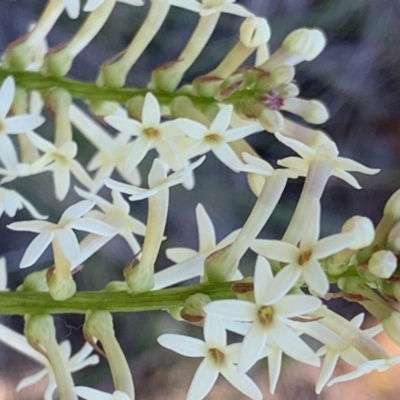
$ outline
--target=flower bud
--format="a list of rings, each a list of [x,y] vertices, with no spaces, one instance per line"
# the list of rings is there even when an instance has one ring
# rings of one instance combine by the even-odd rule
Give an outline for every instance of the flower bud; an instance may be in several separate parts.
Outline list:
[[[67,50],[61,49],[61,50],[48,53],[45,58],[42,68],[42,72],[46,75],[55,76],[61,77],[66,75],[70,69],[72,65],[74,58]]]
[[[322,51],[326,44],[326,40],[324,34],[320,31],[316,29],[311,30],[304,28],[293,31],[289,34],[282,43],[282,47],[287,51],[296,55],[301,55],[304,60],[310,61],[317,57]]]
[[[280,112],[272,110],[266,109],[264,109],[261,113],[258,118],[260,123],[265,130],[271,133],[274,133],[281,130],[283,127],[283,118]]]
[[[353,233],[355,237],[354,241],[348,246],[349,249],[356,250],[369,246],[373,242],[375,233],[374,228],[372,221],[368,218],[360,216],[354,216],[347,220],[342,227],[341,232],[344,233]]]
[[[383,320],[382,321],[382,326],[385,332],[389,337],[392,341],[398,345],[400,345],[400,312],[393,310],[389,317]]]
[[[185,320],[196,325],[202,326],[204,319],[206,315],[203,309],[204,306],[211,302],[209,296],[199,293],[190,296],[186,299],[183,307],[180,312],[180,316]]]
[[[193,86],[198,96],[209,97],[211,98],[215,96],[220,89],[223,79],[219,77],[215,76],[200,76],[193,81]],[[229,95],[233,93],[232,91]]]
[[[381,250],[374,253],[369,260],[368,265],[368,270],[373,274],[378,277],[387,279],[391,277],[397,267],[397,259],[395,255],[390,251],[385,250]]]
[[[241,25],[240,30],[240,41],[247,47],[254,48],[262,45],[266,43],[270,38],[271,33],[267,21],[263,18],[252,16],[248,16]]]
[[[204,269],[205,273],[204,275],[203,282],[210,283],[210,284],[230,281],[233,277],[238,267],[238,260],[232,260],[229,253],[229,246],[228,246],[216,251],[207,257],[204,264]]]
[[[388,247],[393,251],[397,253],[400,253],[400,222],[399,220],[392,228],[389,233],[387,240]]]
[[[305,120],[310,123],[314,124],[318,124],[326,122],[329,117],[329,114],[325,106],[320,102],[316,100],[308,100],[297,98],[290,98],[286,99],[282,108],[285,110],[301,116]]]
[[[38,315],[27,315],[25,322],[24,333],[28,340],[33,342],[37,342],[41,344],[45,343],[50,340],[54,340],[56,336],[56,332],[53,319],[50,315],[40,314]]]
[[[384,215],[387,215],[392,217],[393,219],[400,220],[400,189],[393,193],[392,195],[386,203],[384,210]]]

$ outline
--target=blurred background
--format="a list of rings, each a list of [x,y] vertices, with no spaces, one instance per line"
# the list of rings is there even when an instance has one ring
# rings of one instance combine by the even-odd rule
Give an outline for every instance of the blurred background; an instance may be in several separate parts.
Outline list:
[[[343,222],[353,215],[365,215],[378,223],[386,200],[400,185],[400,0],[244,0],[238,2],[256,14],[267,18],[272,29],[271,51],[277,49],[285,36],[293,30],[302,27],[323,29],[328,39],[327,48],[315,61],[298,65],[296,79],[301,89],[301,97],[321,99],[328,107],[332,117],[321,127],[334,138],[342,155],[381,170],[379,176],[357,176],[363,189],[359,191],[332,177],[322,199],[322,236],[338,232]],[[242,225],[256,200],[248,188],[245,175],[233,173],[210,154],[196,173],[196,188],[190,192],[178,186],[171,191],[171,204],[164,245],[156,268],[161,269],[171,264],[164,256],[166,247],[184,246],[197,249],[195,206],[202,202],[213,221],[219,240]],[[114,320],[117,336],[130,361],[138,399],[183,399],[199,360],[188,360],[158,346],[156,339],[161,333],[183,333],[201,337],[201,329],[173,321],[167,313],[116,314]],[[320,396],[313,393],[318,370],[286,359],[274,399],[347,400],[397,399],[400,388],[397,369],[326,389]],[[95,40],[77,57],[69,76],[86,81],[94,80],[102,62],[125,48],[140,25],[149,6],[133,7],[118,3],[110,19]],[[152,70],[162,63],[176,59],[199,18],[195,13],[173,7],[161,30],[129,75],[129,86],[144,87],[148,82]],[[116,238],[88,261],[76,278],[80,289],[100,290],[112,279],[122,279],[122,268],[132,255],[124,242]],[[44,383],[16,394],[13,388],[20,379],[38,370],[38,365],[0,344],[0,400],[40,400]],[[2,0],[0,19],[0,51],[26,32],[28,26],[37,19],[46,3],[42,0]],[[51,265],[51,253],[47,251],[35,267],[20,272],[18,265],[26,246],[34,238],[32,234],[10,231],[6,227],[12,220],[4,215],[0,221],[0,255],[6,256],[9,273],[9,288],[15,289],[28,273]],[[222,14],[218,27],[205,51],[185,77],[187,83],[198,75],[213,69],[238,40],[238,31],[242,18]],[[50,174],[45,173],[38,176],[18,180],[9,185],[22,193],[43,213],[51,214],[49,219],[56,222],[64,209],[79,199],[72,191],[64,202],[58,203],[54,197]],[[303,183],[301,179],[289,184],[280,204],[262,233],[262,237],[279,238],[285,230]],[[74,353],[83,345],[82,331],[83,316],[55,316],[60,341],[71,340]],[[249,137],[249,142],[262,157],[272,163],[290,153],[269,134],[264,132]],[[96,367],[74,374],[76,384],[92,386],[112,392],[112,383],[107,363],[103,361]],[[67,41],[85,18],[83,12],[78,20],[71,20],[64,13],[47,39],[51,47]],[[240,399],[245,398],[221,378],[207,399]],[[267,362],[263,359],[250,373],[268,398]],[[336,300],[330,306],[350,318],[361,311],[356,305]],[[145,223],[147,210],[145,202],[132,204],[132,214]],[[22,332],[23,320],[19,317],[2,317],[0,322]],[[79,149],[79,158],[85,165],[95,149],[88,145]],[[254,257],[250,254],[243,262],[243,271],[251,273]],[[380,340],[391,354],[400,352],[383,335]],[[151,161],[151,156],[140,167],[143,177],[147,176]],[[25,211],[20,211],[15,220],[32,219]],[[45,137],[52,138],[52,124],[48,122]],[[337,373],[347,371],[345,364],[339,364]],[[102,189],[101,194],[108,198],[108,192]]]

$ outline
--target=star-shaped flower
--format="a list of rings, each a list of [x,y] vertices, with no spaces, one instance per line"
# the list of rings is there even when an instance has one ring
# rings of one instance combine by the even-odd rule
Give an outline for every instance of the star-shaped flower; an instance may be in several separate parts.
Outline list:
[[[71,173],[84,185],[89,188],[93,187],[93,182],[82,166],[74,159],[77,155],[78,147],[76,143],[72,141],[67,142],[58,147],[33,132],[29,132],[28,136],[31,141],[37,148],[45,153],[40,159],[35,162],[29,167],[32,174],[42,172],[46,168],[51,168],[53,172],[53,178],[55,189],[55,193],[58,200],[63,200],[66,196],[70,187],[70,175]]]
[[[0,187],[0,218],[4,212],[10,217],[14,217],[17,211],[25,207],[35,219],[46,219],[47,216],[40,214],[31,203],[27,200],[21,195],[14,190],[10,190],[5,188]]]
[[[0,324],[0,341],[22,354],[27,356],[45,367],[36,373],[21,380],[17,386],[17,392],[37,382],[48,375],[48,382],[44,397],[45,400],[53,400],[53,394],[57,387],[54,374],[51,366],[47,358],[42,354],[33,349],[28,342],[25,336],[22,335],[5,326]],[[78,371],[88,366],[97,364],[100,358],[96,355],[90,355],[94,349],[89,344],[85,344],[75,355],[71,357],[71,345],[69,341],[65,341],[60,344],[62,353],[68,361],[68,368],[71,373]]]
[[[225,329],[219,319],[207,316],[204,325],[204,335],[205,341],[180,335],[172,334],[161,335],[157,341],[163,346],[185,356],[192,357],[202,357],[204,358],[197,370],[190,386],[187,396],[187,400],[199,400],[204,398],[209,392],[215,383],[219,374],[221,374],[235,387],[244,394],[253,399],[262,399],[262,395],[260,391],[253,381],[246,375],[237,371],[235,364],[238,358],[241,345],[236,343],[236,344],[227,345],[227,337]]]
[[[169,165],[171,169],[176,169],[180,164],[177,158],[176,150],[173,146],[169,139],[182,134],[179,128],[178,120],[161,122],[161,111],[158,101],[152,93],[148,93],[145,98],[142,111],[142,123],[133,119],[116,116],[109,116],[105,118],[106,122],[117,130],[136,137],[136,139],[125,157],[124,171],[127,173],[131,172],[144,158],[150,149],[155,148],[161,159]]]
[[[196,206],[196,215],[199,243],[199,251],[186,248],[173,248],[167,249],[166,254],[168,258],[177,264],[156,273],[154,277],[155,283],[153,290],[164,288],[204,274],[204,261],[209,255],[223,248],[232,243],[239,233],[239,230],[233,232],[218,243],[217,244],[215,230],[212,221],[201,203]],[[233,279],[241,279],[242,276],[238,270]]]
[[[318,309],[322,303],[318,298],[306,295],[285,295],[289,289],[287,283],[274,278],[268,261],[262,257],[258,257],[254,277],[254,291],[255,303],[239,300],[224,300],[211,302],[204,307],[206,314],[221,318],[253,323],[244,338],[238,362],[238,372],[246,372],[259,359],[270,339],[286,353],[293,358],[318,366],[319,358],[298,336],[291,328],[289,318],[298,317]]]
[[[80,5],[81,1],[79,0],[64,0],[65,8],[70,18],[76,19],[79,15],[80,9]],[[98,8],[105,0],[87,0],[85,5],[82,9],[86,12],[91,12]],[[142,0],[118,0],[131,5],[140,6],[144,4]]]
[[[118,191],[112,191],[112,196],[113,202],[111,203],[101,197],[75,187],[76,192],[82,197],[88,200],[95,202],[97,207],[102,211],[92,211],[88,213],[88,216],[104,222],[116,228],[118,234],[124,238],[132,250],[135,255],[140,251],[140,247],[134,235],[134,234],[145,235],[146,228],[144,224],[130,215],[130,208],[129,204]],[[82,240],[80,244],[80,255],[78,259],[74,264],[76,266],[81,264],[112,238],[109,236],[101,236],[94,233],[91,233]]]
[[[106,179],[110,177],[116,168],[118,173],[128,182],[134,185],[140,185],[141,179],[137,168],[133,169],[129,174],[125,173],[124,166],[130,147],[129,142],[132,135],[125,133],[120,133],[113,137],[101,126],[75,105],[71,105],[70,110],[70,118],[73,125],[77,127],[82,134],[99,150],[91,159],[88,164],[87,169],[89,171],[97,170],[91,191],[96,192],[103,186]],[[121,110],[121,114],[124,115],[123,110]]]
[[[228,143],[234,141],[244,138],[263,129],[259,123],[252,123],[236,128],[228,129],[231,122],[233,107],[230,105],[222,108],[214,119],[209,128],[197,122],[188,120],[182,121],[178,121],[178,125],[185,134],[195,140],[195,143],[188,148],[184,153],[185,157],[190,158],[212,151],[218,159],[230,168],[234,169],[238,169],[242,164]]]
[[[101,221],[91,218],[80,218],[94,207],[95,202],[87,200],[76,203],[65,210],[57,224],[44,221],[23,221],[11,223],[8,228],[18,231],[27,231],[34,232],[39,234],[30,244],[26,250],[20,264],[20,268],[25,268],[34,264],[50,243],[55,239],[66,257],[72,264],[79,256],[79,243],[72,229],[82,230],[82,231],[95,233],[99,235],[110,236],[116,234],[116,229]]]
[[[292,169],[300,175],[305,176],[312,161],[317,158],[323,159],[331,165],[331,175],[338,177],[357,189],[361,188],[356,179],[346,171],[354,172],[358,172],[370,175],[377,174],[380,170],[366,167],[359,163],[351,159],[338,156],[339,152],[334,142],[333,141],[327,142],[314,149],[297,140],[286,137],[278,133],[275,134],[277,139],[292,149],[303,158],[289,157],[278,161],[279,165]]]
[[[277,240],[256,240],[250,248],[256,253],[273,260],[280,261],[288,264],[280,270],[276,277],[277,281],[281,282],[285,282],[291,287],[298,281],[300,277],[306,282],[310,289],[321,295],[326,294],[329,288],[329,282],[325,273],[319,261],[320,260],[347,248],[355,238],[353,234],[349,233],[343,233],[334,235],[318,240],[320,231],[320,213],[321,213],[319,201],[314,201],[310,206],[310,211],[308,220],[303,229],[299,247],[289,243]]]
[[[10,117],[7,117],[14,99],[15,91],[15,85],[14,80],[11,76],[5,79],[0,88],[0,159],[7,169],[14,168],[17,163],[18,158],[13,144],[8,135],[18,134],[30,131],[42,125],[45,119],[41,116],[37,115],[18,115]]]
[[[190,175],[194,169],[198,167],[205,160],[205,155],[191,164],[167,176],[166,175],[169,168],[161,159],[155,159],[148,176],[148,183],[149,189],[145,189],[116,181],[112,179],[107,179],[105,183],[107,187],[130,195],[129,199],[133,201],[145,199],[173,186],[183,183]]]

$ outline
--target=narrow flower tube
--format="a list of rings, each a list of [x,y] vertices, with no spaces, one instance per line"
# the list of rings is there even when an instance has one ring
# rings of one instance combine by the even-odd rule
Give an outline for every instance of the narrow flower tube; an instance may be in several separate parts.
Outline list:
[[[149,12],[141,27],[129,45],[118,60],[114,62],[106,62],[101,68],[100,74],[97,79],[97,83],[104,86],[122,87],[124,84],[129,71],[133,66],[159,30],[167,15],[171,5],[165,0],[152,0]]]
[[[65,358],[56,340],[56,334],[53,320],[51,316],[47,315],[27,315],[25,321],[25,327],[24,332],[28,341],[36,350],[45,355],[48,359],[53,371],[57,385],[60,400],[78,400],[78,398],[74,392],[74,383],[70,374],[67,360]]]
[[[260,46],[268,42],[270,35],[270,30],[267,21],[263,18],[252,16],[245,19],[240,28],[240,39],[230,52],[228,54],[214,70],[207,74],[211,76],[217,76],[221,78],[228,78],[235,70],[239,68],[246,59]]]
[[[366,334],[359,330],[356,326],[346,319],[325,307],[323,307],[310,316],[318,318],[318,322],[330,329],[370,360],[387,358],[389,356],[379,344]]]
[[[86,318],[83,329],[86,340],[97,348],[98,348],[95,344],[94,338],[98,339],[101,343],[106,357],[110,367],[115,391],[120,391],[129,396],[129,398],[133,400],[135,397],[133,380],[127,360],[115,336],[112,317],[111,313],[104,311],[93,311],[89,310],[86,315]]]
[[[331,173],[331,168],[330,163],[325,161],[326,160],[316,158],[310,165],[308,171],[302,191],[294,213],[290,222],[282,239],[284,241],[296,245],[300,238],[304,220],[308,212],[308,207],[314,199],[320,200],[324,189]]]
[[[70,69],[74,59],[92,40],[97,34],[103,26],[109,17],[115,5],[116,0],[105,0],[95,10],[91,12],[86,20],[77,33],[61,50],[52,52],[52,51],[46,56],[45,63],[43,67],[44,72],[51,75],[62,76],[66,75]]]
[[[151,290],[154,285],[154,267],[160,248],[166,224],[167,218],[169,199],[169,189],[167,188],[148,198],[148,212],[146,233],[143,245],[141,258],[139,264],[125,274],[128,285],[133,292],[145,292]]]
[[[38,44],[43,41],[58,19],[64,9],[64,0],[49,0],[43,13],[37,22],[33,30],[29,33],[27,37],[20,40],[16,43],[11,43],[6,51],[4,59],[4,66],[8,68],[23,70],[31,63],[34,57],[35,50]]]
[[[169,92],[174,91],[179,84],[184,74],[197,58],[206,45],[216,26],[220,16],[220,12],[216,12],[208,15],[201,16],[196,27],[184,49],[178,58],[178,60],[172,63],[168,63],[164,66],[162,65],[153,72],[152,77],[152,85],[157,87],[159,89]]]
[[[286,185],[287,179],[285,175],[276,174],[266,178],[263,188],[246,222],[236,238],[231,245],[210,255],[205,262],[205,277],[208,283],[212,283],[230,280],[233,276],[241,259],[268,220],[279,200]]]
[[[72,129],[71,122],[69,114],[69,110],[72,103],[72,98],[68,91],[58,88],[52,90],[48,99],[51,107],[55,114],[55,146],[60,147],[67,142],[72,141]]]
[[[76,284],[72,276],[71,269],[71,263],[64,254],[56,237],[52,242],[53,253],[54,257],[54,268],[49,269],[46,277],[49,288],[50,295],[56,300],[65,300],[73,296],[76,292]]]

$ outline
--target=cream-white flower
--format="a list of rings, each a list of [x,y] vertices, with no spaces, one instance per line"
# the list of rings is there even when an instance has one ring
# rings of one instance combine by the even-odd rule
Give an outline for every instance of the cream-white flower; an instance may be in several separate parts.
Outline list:
[[[215,301],[206,305],[204,309],[207,314],[221,318],[252,323],[244,339],[238,362],[238,372],[247,372],[260,357],[265,347],[271,339],[275,345],[280,347],[283,352],[296,359],[314,365],[319,366],[319,359],[316,355],[298,336],[291,328],[289,318],[301,316],[319,308],[322,303],[318,298],[306,295],[285,295],[290,288],[287,282],[274,278],[268,261],[262,257],[258,257],[254,277],[254,291],[255,303],[239,300],[225,300]]]
[[[13,144],[8,135],[18,134],[30,131],[42,125],[45,119],[41,116],[37,115],[18,115],[10,117],[7,117],[14,99],[15,91],[15,85],[14,80],[11,76],[5,79],[0,88],[0,159],[1,161],[7,169],[12,168],[17,164],[18,158]]]
[[[380,170],[366,167],[359,163],[351,159],[338,156],[339,152],[334,142],[332,141],[326,142],[318,147],[317,149],[314,149],[297,140],[286,137],[276,132],[275,137],[284,144],[292,149],[301,156],[301,158],[293,157],[289,157],[278,161],[278,164],[287,168],[293,169],[302,176],[306,176],[311,162],[317,158],[324,159],[331,167],[331,175],[338,177],[357,189],[361,188],[356,179],[346,171],[353,171],[371,175],[378,173]]]
[[[228,143],[244,138],[263,129],[259,123],[252,123],[236,128],[228,129],[231,122],[233,107],[230,105],[222,107],[214,119],[209,128],[197,122],[189,120],[182,120],[178,121],[178,125],[186,135],[195,140],[195,143],[188,148],[184,153],[185,157],[190,158],[212,151],[217,158],[231,169],[239,169],[242,163],[231,148]]]
[[[65,8],[70,18],[76,19],[79,16],[81,0],[64,0]],[[87,0],[85,5],[82,9],[86,12],[91,12],[98,8],[105,0]],[[131,5],[140,6],[144,4],[142,0],[118,0]]]
[[[161,159],[169,165],[174,170],[179,168],[180,163],[172,142],[169,139],[181,134],[177,120],[161,122],[161,112],[159,104],[156,98],[152,93],[148,93],[145,97],[142,112],[142,123],[133,119],[116,116],[109,116],[104,119],[109,125],[122,132],[136,137],[125,158],[124,168],[126,173],[131,172],[144,158],[150,149],[155,148]]]
[[[79,244],[75,234],[72,229],[81,230],[87,232],[95,233],[99,235],[111,236],[115,234],[117,230],[104,222],[91,218],[81,217],[92,209],[95,203],[88,200],[83,200],[71,206],[65,210],[57,224],[44,221],[23,221],[11,223],[7,228],[18,231],[27,231],[34,232],[39,234],[30,244],[26,250],[20,264],[20,268],[25,268],[34,264],[52,241],[56,240],[66,258],[72,263],[79,257]]]
[[[0,187],[0,217],[4,213],[10,217],[14,217],[17,211],[25,207],[35,219],[46,219],[47,216],[40,214],[31,203],[27,200],[21,195],[14,190],[10,190],[5,188]]]
[[[17,386],[17,392],[37,382],[48,375],[48,381],[44,397],[45,400],[53,400],[53,394],[57,387],[54,374],[51,366],[47,358],[42,354],[33,349],[28,342],[25,336],[22,335],[5,326],[0,324],[0,341],[11,348],[41,364],[44,368],[32,375],[21,380]],[[97,364],[100,358],[96,355],[90,355],[93,350],[89,344],[85,344],[76,354],[71,357],[71,345],[69,341],[65,341],[60,344],[61,351],[68,362],[68,368],[71,373],[78,371],[88,366]]]
[[[204,161],[205,156],[200,158],[191,164],[175,172],[168,176],[166,176],[169,167],[159,159],[155,159],[152,167],[148,176],[148,183],[149,189],[145,189],[126,184],[110,179],[106,180],[105,185],[111,189],[119,191],[130,195],[129,199],[133,201],[144,199],[154,195],[159,192],[168,188],[182,183],[189,177],[193,170],[199,166]]]
[[[32,174],[41,172],[46,168],[50,168],[53,172],[53,178],[55,189],[55,193],[58,200],[63,200],[66,196],[70,187],[70,175],[71,173],[84,185],[89,188],[93,187],[93,182],[82,166],[75,159],[78,149],[76,142],[70,141],[65,143],[59,147],[44,139],[40,136],[32,132],[28,132],[28,136],[30,140],[37,148],[45,153],[41,158],[34,162],[29,169]]]
[[[262,399],[262,395],[260,391],[253,381],[246,375],[237,371],[235,364],[237,363],[241,345],[236,343],[227,346],[227,337],[225,329],[219,319],[212,317],[206,316],[204,326],[204,335],[205,341],[194,338],[173,334],[166,334],[162,335],[158,338],[158,342],[163,346],[185,356],[192,357],[202,357],[204,358],[197,370],[190,386],[187,396],[187,400],[200,400],[204,398],[214,385],[220,373],[235,387],[244,394],[252,399]]]
[[[88,200],[95,202],[97,207],[102,211],[90,211],[87,216],[100,220],[116,228],[116,233],[124,238],[132,250],[134,254],[140,252],[140,247],[134,235],[134,234],[145,235],[146,227],[143,223],[130,215],[130,208],[129,204],[118,191],[112,191],[112,203],[99,196],[98,196],[75,187],[76,192],[82,197]],[[80,244],[80,254],[77,261],[74,262],[74,266],[81,264],[97,251],[97,250],[113,238],[110,236],[101,236],[94,233],[91,233],[82,240]]]
[[[141,178],[137,168],[133,169],[129,174],[125,173],[124,166],[130,147],[129,142],[132,135],[125,133],[120,133],[113,137],[99,124],[90,117],[77,106],[72,103],[69,114],[72,124],[77,127],[82,134],[99,150],[91,159],[88,164],[87,169],[89,171],[97,170],[91,191],[96,192],[103,186],[106,179],[110,177],[116,168],[118,173],[128,182],[134,185],[140,185]],[[119,114],[126,116],[124,110],[120,110]]]
[[[233,232],[218,243],[217,244],[215,230],[212,221],[202,205],[198,204],[196,208],[196,216],[199,244],[199,251],[186,248],[173,248],[167,249],[166,254],[168,258],[177,264],[155,273],[154,277],[155,283],[153,290],[164,288],[195,277],[200,276],[204,273],[204,262],[209,255],[223,248],[232,243],[239,233],[239,230]],[[240,279],[242,276],[238,270],[233,279]]]
[[[334,254],[348,247],[354,239],[354,235],[350,233],[343,233],[334,235],[318,240],[320,231],[320,205],[318,201],[314,201],[310,206],[310,211],[308,220],[303,229],[299,247],[283,241],[273,240],[256,240],[251,247],[252,250],[261,255],[270,259],[287,263],[287,265],[280,270],[276,277],[277,281],[286,282],[291,286],[297,283],[300,277],[306,282],[310,289],[321,295],[326,294],[329,288],[329,282],[319,260]]]

